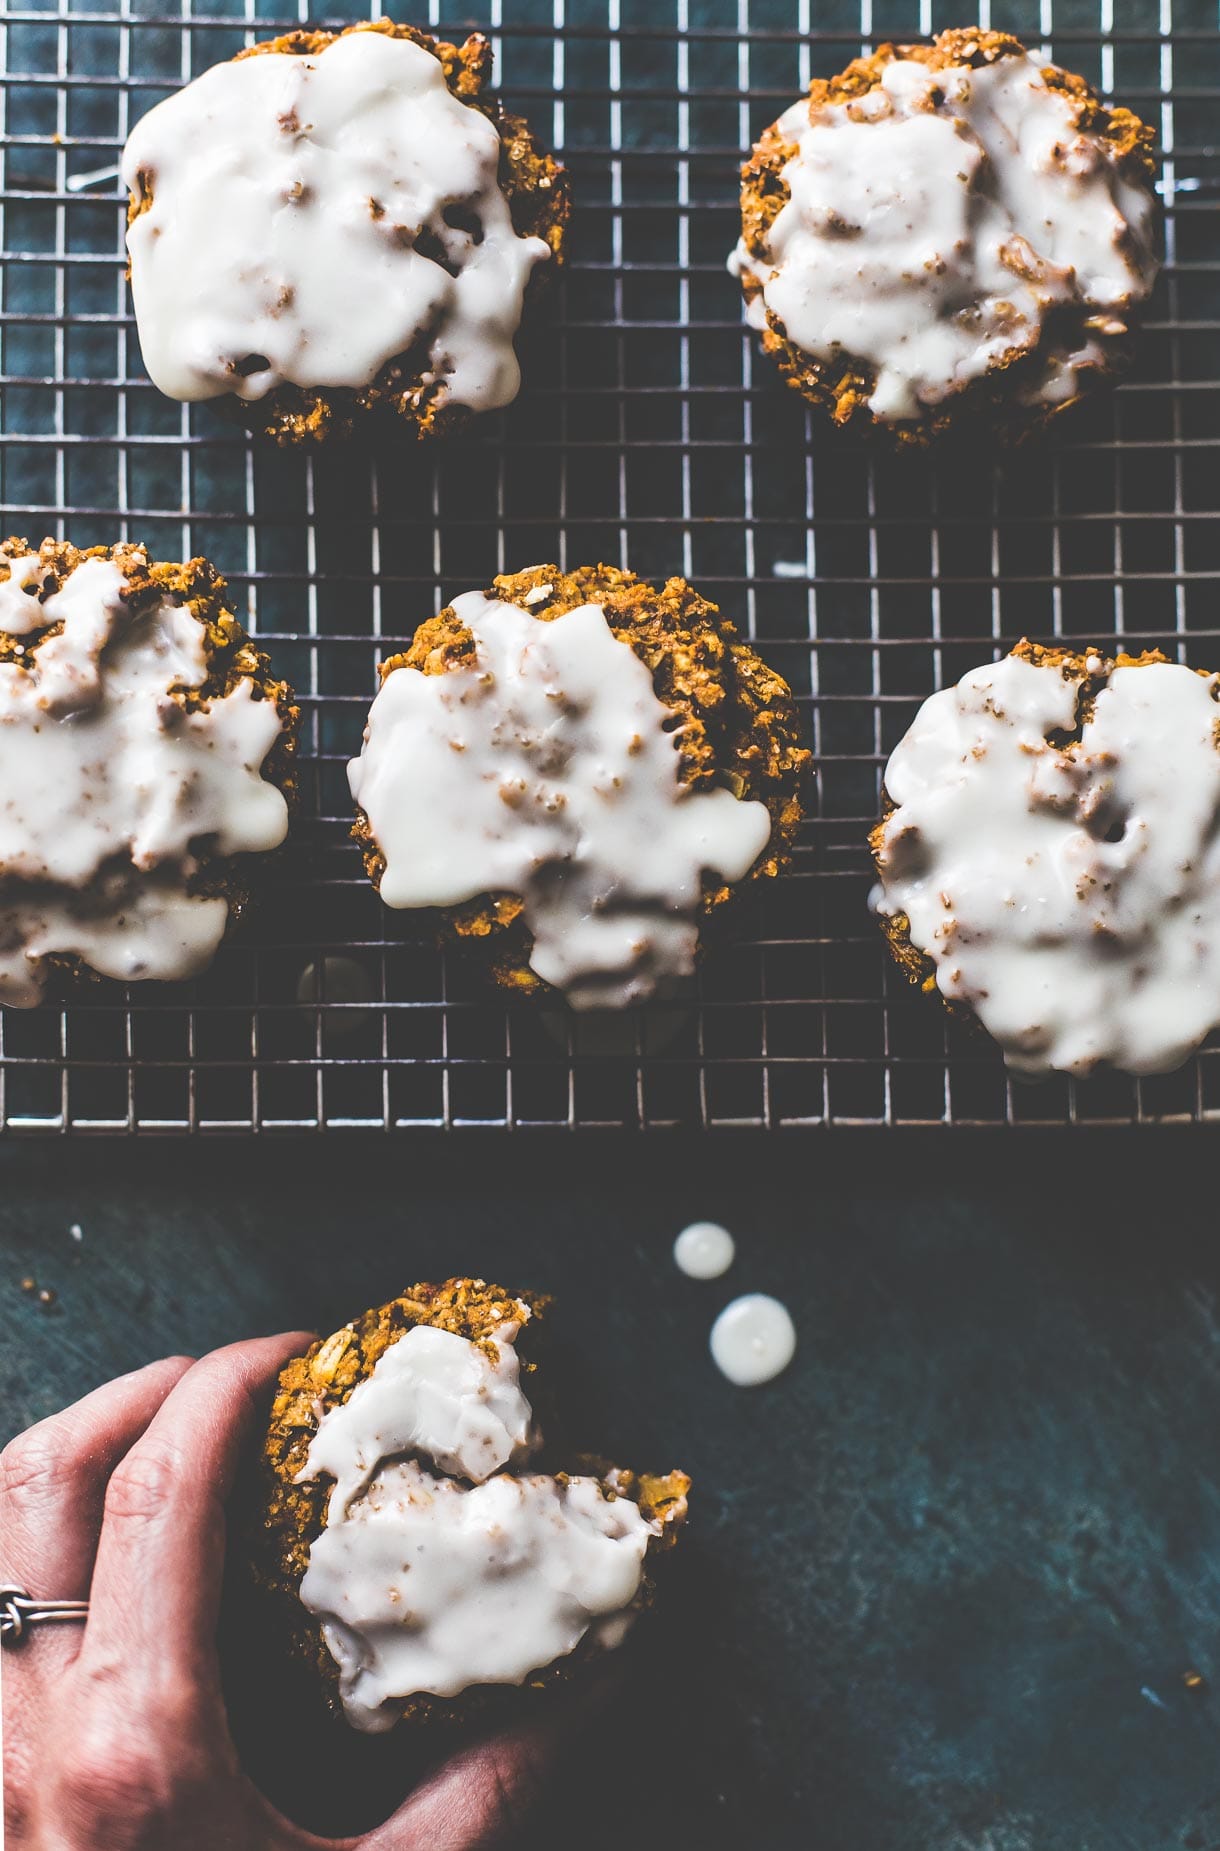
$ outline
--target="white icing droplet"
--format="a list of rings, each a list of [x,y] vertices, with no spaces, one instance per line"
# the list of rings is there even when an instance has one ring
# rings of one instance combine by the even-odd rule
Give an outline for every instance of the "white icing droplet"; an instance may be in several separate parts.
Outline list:
[[[395,357],[422,346],[445,399],[483,411],[512,401],[521,377],[512,345],[530,273],[551,254],[543,239],[517,237],[498,177],[502,142],[490,118],[450,93],[439,60],[413,42],[363,30],[340,38],[316,55],[267,53],[215,66],[143,117],[129,136],[121,167],[126,185],[152,192],[152,203],[128,227],[133,296],[145,366],[162,392],[188,402],[232,393],[256,401],[288,381],[302,387],[361,388]]]
[[[1104,680],[1076,744],[1051,743],[1075,725],[1080,678],[1066,679],[1061,668],[1010,657],[972,672],[926,701],[885,769],[886,790],[896,807],[883,827],[873,908],[885,917],[906,914],[911,943],[933,962],[941,994],[974,1010],[1016,1070],[1037,1074],[1053,1069],[1084,1073],[1102,1060],[1135,1074],[1166,1070],[1180,1063],[1220,1017],[1220,750],[1217,746],[1219,680],[1170,663],[1108,668],[1094,658],[1093,674]]]
[[[1079,332],[1058,347],[1047,342],[1044,367],[1029,378],[1027,397],[1057,404],[1075,395],[1079,371],[1104,358],[1104,348],[1084,330],[1089,315],[1102,316],[1097,332],[1126,333],[1121,311],[1149,296],[1157,271],[1153,193],[1122,174],[1109,143],[1077,130],[1073,102],[1047,85],[1036,58],[1014,55],[977,69],[932,70],[915,60],[891,61],[874,90],[853,101],[819,107],[812,123],[805,100],[786,113],[778,127],[799,149],[781,171],[790,196],[769,228],[765,260],[738,244],[729,268],[755,277],[762,288],[748,303],[751,323],[763,328],[769,310],[795,345],[827,362],[848,353],[877,373],[870,408],[883,421],[913,420],[1003,360],[1031,351],[1040,341],[1049,309],[1068,309]]]
[[[66,191],[73,193],[82,191],[105,182],[120,179],[120,169],[118,165],[113,164],[103,167],[68,176],[66,180]]]
[[[713,1325],[710,1342],[713,1359],[724,1375],[737,1386],[752,1386],[767,1382],[782,1372],[791,1361],[795,1351],[796,1335],[791,1316],[784,1305],[769,1295],[756,1293],[739,1297],[724,1308]]]
[[[675,1262],[681,1271],[689,1277],[702,1280],[721,1276],[729,1269],[735,1256],[735,1244],[732,1236],[724,1227],[708,1222],[698,1222],[687,1227],[676,1238],[673,1250]]]
[[[711,870],[727,882],[743,877],[765,846],[772,826],[765,804],[740,800],[727,788],[693,790],[682,783],[672,712],[657,698],[648,667],[611,630],[602,607],[588,604],[548,622],[474,592],[454,600],[453,611],[477,640],[475,663],[433,674],[401,666],[387,676],[370,712],[362,755],[348,767],[353,798],[365,811],[385,861],[379,892],[390,907],[452,906],[495,891],[521,894],[533,939],[530,966],[576,1008],[622,1007],[648,998],[694,969],[703,873]]]

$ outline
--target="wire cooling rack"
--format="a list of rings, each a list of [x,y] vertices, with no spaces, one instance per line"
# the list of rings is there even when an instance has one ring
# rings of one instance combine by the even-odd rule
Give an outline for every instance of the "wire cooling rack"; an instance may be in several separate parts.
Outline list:
[[[1220,94],[1220,37],[1214,0],[1038,0],[979,10],[979,23],[1012,30],[1140,110],[1160,134],[1168,261],[1134,379],[1077,425],[1067,446],[1013,457],[884,461],[814,428],[745,332],[724,260],[735,235],[736,166],[757,132],[810,82],[887,37],[930,34],[969,15],[922,0],[505,0],[462,13],[402,14],[456,36],[477,25],[493,36],[502,91],[568,161],[576,195],[569,271],[527,356],[527,389],[507,413],[447,447],[347,451],[306,460],[249,443],[212,411],[171,405],[144,378],[124,281],[118,151],[136,118],[171,89],[244,45],[302,22],[274,1],[183,0],[180,13],[100,0],[96,6],[9,6],[4,24],[2,525],[35,541],[52,532],[82,545],[141,538],[162,558],[208,554],[230,578],[237,607],[299,691],[304,711],[304,805],[291,850],[249,927],[194,986],[100,987],[70,1007],[1,1012],[0,1124],[52,1131],[435,1125],[768,1125],[1129,1121],[1220,1116],[1220,1048],[1207,1048],[1176,1076],[1138,1083],[1114,1077],[1013,1088],[983,1042],[954,1028],[891,969],[866,912],[867,853],[883,761],[925,694],[1026,634],[1155,645],[1199,667],[1220,663],[1220,220],[1216,115]],[[721,603],[795,689],[818,757],[817,799],[792,873],[756,904],[736,945],[715,951],[688,999],[607,1025],[490,1000],[457,954],[441,954],[375,898],[349,839],[344,761],[357,746],[378,659],[453,593],[540,560],[622,562],[647,575],[682,572]],[[362,16],[328,7],[325,24]]]

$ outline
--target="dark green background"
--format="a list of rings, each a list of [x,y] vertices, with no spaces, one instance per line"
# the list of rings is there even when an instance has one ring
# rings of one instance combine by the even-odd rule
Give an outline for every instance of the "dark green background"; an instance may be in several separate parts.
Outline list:
[[[301,1321],[325,1330],[412,1280],[463,1269],[560,1295],[571,1383],[595,1443],[644,1465],[686,1464],[697,1481],[687,1565],[598,1741],[614,1771],[583,1756],[568,1763],[563,1815],[546,1842],[595,1846],[817,1846],[823,1851],[1197,1851],[1219,1844],[1220,1525],[1215,1440],[1220,1390],[1220,1255],[1212,1188],[1212,1132],[970,1134],[631,1140],[492,1136],[374,1143],[8,1144],[0,1147],[4,1287],[3,1426],[15,1430],[125,1367]],[[706,1356],[707,1329],[720,1304],[745,1289],[775,1290],[792,1305],[801,1345],[788,1375],[760,1391],[730,1389]],[[739,1260],[725,1280],[701,1284],[680,1277],[669,1254],[673,1235],[694,1216],[722,1218],[738,1236]],[[58,1293],[49,1312],[19,1289],[27,1272]]]

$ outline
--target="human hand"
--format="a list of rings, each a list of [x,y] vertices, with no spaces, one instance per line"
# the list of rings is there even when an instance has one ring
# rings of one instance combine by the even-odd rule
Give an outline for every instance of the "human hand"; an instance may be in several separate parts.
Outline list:
[[[35,1625],[3,1666],[5,1792],[8,1851],[356,1851],[472,1851],[500,1843],[522,1817],[550,1761],[554,1733],[539,1724],[494,1737],[451,1758],[376,1829],[352,1839],[320,1839],[282,1817],[242,1771],[225,1716],[216,1643],[225,1536],[224,1508],[244,1436],[278,1367],[312,1340],[302,1332],[236,1344],[202,1358],[170,1358],[112,1382],[15,1439],[0,1457],[0,1582],[24,1586],[36,1599],[90,1599],[87,1622]]]

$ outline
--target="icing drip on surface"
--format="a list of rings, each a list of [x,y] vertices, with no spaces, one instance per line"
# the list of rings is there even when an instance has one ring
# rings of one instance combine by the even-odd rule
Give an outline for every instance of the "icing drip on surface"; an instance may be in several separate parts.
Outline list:
[[[1070,308],[1080,335],[1044,347],[1044,368],[1023,387],[1029,397],[1056,404],[1075,395],[1079,371],[1105,357],[1087,324],[1108,335],[1126,332],[1125,310],[1147,298],[1158,271],[1152,191],[1127,179],[1103,139],[1077,130],[1073,101],[1048,87],[1033,56],[1012,56],[977,69],[931,69],[911,59],[887,64],[876,87],[852,102],[820,106],[812,123],[806,101],[791,108],[776,126],[799,150],[781,171],[790,196],[770,227],[765,260],[739,245],[729,267],[757,278],[762,291],[749,302],[750,320],[762,328],[770,311],[791,341],[818,360],[854,357],[876,372],[870,408],[883,421],[913,420],[1004,360],[1038,347],[1047,312]]]
[[[698,1222],[687,1227],[676,1238],[673,1249],[675,1262],[680,1270],[690,1278],[704,1280],[722,1276],[732,1264],[735,1256],[735,1244],[732,1236],[724,1227],[708,1222]]]
[[[390,672],[371,708],[362,756],[350,766],[351,787],[385,859],[380,895],[392,907],[453,906],[496,891],[521,894],[532,939],[531,968],[577,1007],[623,1007],[694,969],[703,873],[734,881],[745,875],[770,838],[766,805],[737,799],[728,789],[692,790],[681,783],[673,713],[656,696],[648,668],[611,631],[601,606],[587,605],[547,622],[472,592],[455,600],[452,609],[477,640],[475,664],[428,675],[409,667]]]
[[[133,294],[144,361],[155,384],[174,399],[199,400],[230,393],[256,401],[287,381],[302,387],[364,388],[390,360],[418,346],[449,401],[481,411],[505,405],[517,395],[520,374],[512,345],[530,272],[550,254],[543,239],[517,237],[497,176],[502,143],[490,119],[449,92],[439,60],[412,42],[369,30],[340,37],[318,55],[268,53],[217,65],[143,117],[128,139],[122,165],[124,183],[153,202],[128,228]]]
[[[737,1386],[758,1386],[773,1379],[789,1366],[795,1352],[796,1334],[790,1314],[781,1302],[766,1294],[752,1293],[735,1299],[719,1314],[712,1328],[710,1347],[713,1359],[727,1379]]]
[[[884,917],[907,916],[911,943],[932,961],[941,994],[972,1008],[1018,1070],[1087,1072],[1102,1060],[1136,1074],[1177,1066],[1220,1019],[1220,754],[1217,748],[1217,680],[1175,665],[1114,666],[1092,658],[1093,685],[1101,684],[1076,744],[1051,743],[1076,725],[1081,680],[1011,656],[976,670],[926,702],[886,767],[886,788],[896,808],[883,827],[873,908]]]
[[[328,1410],[318,1425],[302,1479],[324,1471],[336,1476],[325,1527],[313,1543],[299,1595],[320,1621],[323,1637],[339,1668],[342,1701],[349,1721],[361,1731],[380,1732],[395,1721],[394,1701],[417,1693],[451,1697],[475,1684],[521,1684],[531,1673],[572,1651],[590,1632],[608,1646],[617,1643],[629,1625],[649,1540],[661,1529],[627,1496],[611,1496],[596,1478],[506,1473],[498,1468],[536,1445],[530,1408],[518,1386],[514,1341],[518,1326],[505,1324],[495,1335],[495,1361],[479,1345],[428,1327],[415,1327],[388,1349],[346,1403]]]
[[[0,587],[0,627],[18,636],[58,623],[64,626],[18,661],[0,662],[0,1001],[24,1006],[38,1002],[45,978],[39,963],[52,953],[74,954],[102,974],[125,980],[182,978],[206,965],[223,935],[229,910],[223,898],[197,898],[188,891],[199,842],[220,855],[269,850],[284,839],[288,816],[283,795],[260,777],[260,768],[282,727],[275,704],[254,698],[252,683],[240,680],[226,696],[188,714],[169,690],[198,688],[206,678],[205,629],[188,611],[165,600],[134,616],[123,601],[126,581],[113,561],[87,559],[42,604],[22,586],[42,584],[43,570],[31,556],[12,561],[12,575]]]

